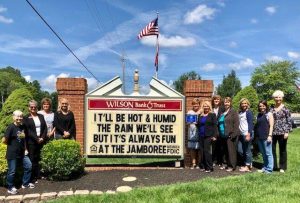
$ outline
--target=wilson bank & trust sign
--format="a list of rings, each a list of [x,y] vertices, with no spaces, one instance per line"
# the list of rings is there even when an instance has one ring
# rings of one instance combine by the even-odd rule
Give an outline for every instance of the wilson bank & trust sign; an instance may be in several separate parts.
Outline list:
[[[144,98],[88,98],[87,103],[85,119],[85,127],[86,131],[85,144],[85,151],[87,156],[146,156],[183,157],[183,128],[184,124],[183,115],[183,100],[175,98],[170,99]]]

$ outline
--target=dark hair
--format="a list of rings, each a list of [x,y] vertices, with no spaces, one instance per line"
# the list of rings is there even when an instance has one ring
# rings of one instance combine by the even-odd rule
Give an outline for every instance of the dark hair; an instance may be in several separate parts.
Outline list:
[[[259,105],[262,104],[266,106],[266,112],[270,111],[269,110],[269,107],[266,100],[260,100],[258,104],[258,112],[260,112]]]
[[[219,99],[220,101],[219,106],[221,106],[223,101],[222,100],[222,99],[220,95],[214,95],[211,100],[211,104],[213,108],[214,106],[214,101],[215,99]]]

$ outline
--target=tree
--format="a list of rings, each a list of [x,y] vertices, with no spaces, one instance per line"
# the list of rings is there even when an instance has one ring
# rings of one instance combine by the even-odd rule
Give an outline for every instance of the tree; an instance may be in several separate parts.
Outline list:
[[[256,68],[252,74],[251,79],[251,84],[258,93],[259,99],[270,100],[274,91],[279,90],[283,91],[285,95],[284,99],[288,107],[290,107],[292,111],[300,111],[299,100],[300,102],[300,94],[295,83],[299,82],[300,74],[299,70],[296,66],[296,62],[286,61],[275,62],[273,61],[269,61],[263,64]]]
[[[239,91],[233,99],[233,106],[237,111],[239,108],[239,103],[242,98],[247,98],[249,100],[250,104],[250,108],[254,115],[256,115],[258,111],[257,108],[258,103],[259,101],[258,96],[255,89],[251,86],[248,86]]]
[[[13,67],[8,66],[8,67],[0,69],[0,99],[1,103],[0,110],[1,110],[3,104],[6,99],[11,93],[13,91],[16,89],[23,87],[27,82],[26,81],[21,75],[20,71],[18,69],[14,69]]]
[[[183,94],[184,82],[187,80],[201,80],[201,76],[197,73],[195,71],[192,71],[185,73],[180,76],[179,77],[173,84],[176,90],[181,93]]]
[[[31,92],[28,88],[24,87],[13,91],[6,100],[0,113],[0,137],[2,137],[8,125],[13,122],[12,117],[12,113],[16,110],[20,110],[24,113],[22,114],[27,114],[28,112],[28,102],[33,99],[32,93]]]
[[[236,77],[236,74],[234,70],[231,70],[231,74],[230,72],[226,77],[224,76],[223,75],[223,80],[221,84],[218,85],[217,90],[217,94],[221,96],[222,97],[229,97],[233,98],[241,89],[241,84],[240,80]]]

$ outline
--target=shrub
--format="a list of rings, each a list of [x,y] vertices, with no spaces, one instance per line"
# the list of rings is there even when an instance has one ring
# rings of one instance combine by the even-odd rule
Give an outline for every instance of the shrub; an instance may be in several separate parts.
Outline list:
[[[6,155],[6,150],[7,146],[5,144],[1,143],[0,144],[0,186],[4,186],[6,182],[5,182],[6,180],[7,166],[8,168],[7,163],[5,155]]]
[[[41,155],[41,168],[42,172],[46,174],[50,180],[67,180],[71,179],[76,178],[84,172],[85,162],[85,158],[82,157],[79,143],[78,143],[73,140],[54,140],[45,145],[42,150]]]

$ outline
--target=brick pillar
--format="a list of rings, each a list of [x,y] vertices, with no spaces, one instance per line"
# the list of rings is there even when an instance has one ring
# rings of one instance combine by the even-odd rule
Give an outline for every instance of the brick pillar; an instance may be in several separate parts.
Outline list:
[[[76,141],[78,141],[83,149],[84,143],[84,97],[87,92],[87,83],[86,79],[82,78],[58,78],[56,83],[56,87],[58,94],[58,101],[62,98],[66,98],[68,100],[71,107],[71,110],[74,114],[76,126]]]
[[[213,81],[211,80],[186,80],[184,84],[184,93],[186,101],[185,102],[186,108],[186,112],[191,109],[192,109],[192,100],[195,98],[200,98],[201,101],[206,100],[210,100],[212,96],[214,87],[213,86]],[[187,129],[186,127],[185,134],[185,149],[186,149],[184,153],[184,163],[185,167],[190,167],[191,165],[191,160],[190,153],[187,147],[188,140],[187,133]]]

